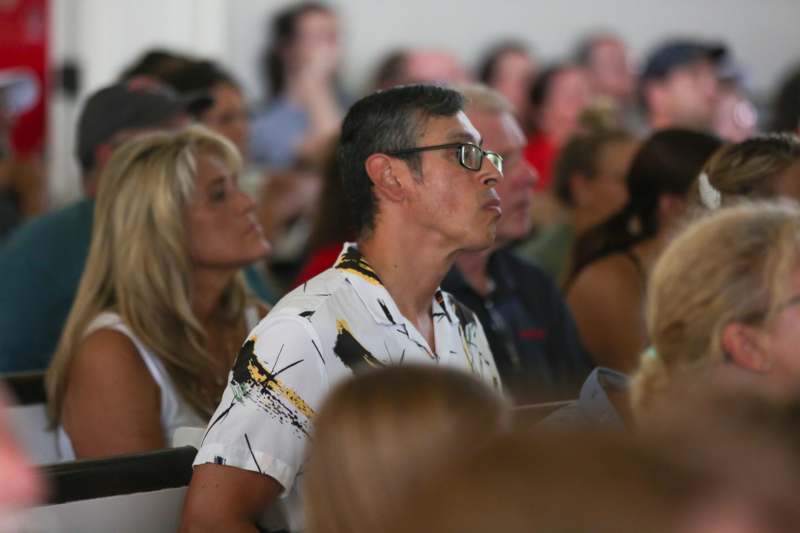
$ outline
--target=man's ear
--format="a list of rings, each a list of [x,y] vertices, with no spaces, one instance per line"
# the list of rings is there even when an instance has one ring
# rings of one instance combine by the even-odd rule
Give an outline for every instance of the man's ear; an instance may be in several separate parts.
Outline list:
[[[377,153],[371,155],[366,159],[365,164],[366,171],[373,184],[375,193],[378,197],[382,197],[388,200],[397,202],[403,200],[406,192],[397,174],[401,171],[400,166],[397,161],[383,154]]]
[[[767,350],[763,332],[752,326],[739,323],[730,323],[723,328],[721,340],[723,349],[732,359],[736,365],[753,372],[766,373],[771,370],[772,363]]]

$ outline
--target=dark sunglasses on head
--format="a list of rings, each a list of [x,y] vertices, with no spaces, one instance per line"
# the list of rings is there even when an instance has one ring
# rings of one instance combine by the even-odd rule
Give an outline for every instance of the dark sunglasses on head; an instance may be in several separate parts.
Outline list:
[[[478,145],[471,143],[451,143],[422,147],[418,147],[386,152],[387,155],[394,156],[402,156],[420,152],[447,149],[457,149],[458,159],[459,163],[465,168],[472,171],[479,171],[481,167],[484,155],[498,171],[502,172],[503,166],[503,158],[497,153],[492,151],[484,150]]]

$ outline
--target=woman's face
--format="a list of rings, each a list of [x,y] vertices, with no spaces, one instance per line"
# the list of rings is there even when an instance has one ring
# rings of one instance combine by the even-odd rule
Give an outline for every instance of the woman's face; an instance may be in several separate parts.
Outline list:
[[[323,10],[314,10],[304,14],[297,22],[295,37],[288,50],[288,65],[290,70],[299,71],[312,71],[320,75],[329,76],[335,74],[341,61],[342,51],[338,21],[337,17],[331,12]]]
[[[568,125],[573,129],[577,127],[578,119],[582,111],[590,104],[591,96],[591,91],[586,73],[583,69],[570,67],[556,74],[553,78],[542,108],[543,124],[551,124],[559,122]]]
[[[790,281],[790,289],[785,300],[774,321],[763,330],[763,348],[768,358],[767,363],[771,377],[775,379],[777,384],[785,383],[795,390],[800,383],[800,266],[798,266],[792,275]]]
[[[196,267],[216,269],[238,269],[266,256],[271,247],[264,237],[261,226],[257,221],[255,215],[255,202],[246,194],[239,189],[236,177],[220,158],[214,155],[200,153],[197,158],[196,191],[186,210],[191,260]]]
[[[792,200],[800,201],[800,161],[796,161],[783,171],[776,179],[776,189],[779,196],[794,199]]]
[[[213,106],[204,113],[201,118],[202,123],[228,139],[235,144],[243,158],[247,159],[247,149],[249,130],[249,119],[245,102],[242,94],[238,88],[228,84],[219,84],[212,91],[214,102]]]

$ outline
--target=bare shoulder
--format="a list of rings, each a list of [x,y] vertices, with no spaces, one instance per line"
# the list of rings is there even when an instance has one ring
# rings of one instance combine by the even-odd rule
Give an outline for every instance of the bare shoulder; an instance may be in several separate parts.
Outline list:
[[[595,296],[604,294],[617,295],[621,292],[639,294],[641,284],[639,271],[631,259],[622,254],[614,254],[594,262],[582,270],[572,284],[568,292],[568,297],[573,298],[583,295],[590,295]]]
[[[132,340],[125,334],[112,329],[102,328],[91,333],[85,337],[79,346],[70,370],[70,381],[77,385],[89,380],[94,383],[116,383],[123,386],[140,388],[145,387],[155,390],[157,386]]]
[[[119,331],[106,328],[101,328],[87,335],[79,346],[74,364],[93,365],[108,365],[111,359],[121,360],[123,364],[130,363],[138,363],[145,366],[131,338]]]
[[[165,446],[165,438],[161,424],[160,388],[131,339],[122,333],[111,329],[100,329],[86,336],[78,348],[69,371],[68,383],[62,408],[62,424],[70,437],[77,458],[98,457],[156,449]]]

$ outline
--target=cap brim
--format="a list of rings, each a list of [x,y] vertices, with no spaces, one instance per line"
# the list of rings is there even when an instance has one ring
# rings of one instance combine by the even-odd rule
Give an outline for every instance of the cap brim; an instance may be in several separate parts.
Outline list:
[[[713,62],[717,63],[723,60],[728,54],[727,48],[723,45],[719,44],[715,44],[713,45],[709,45],[706,49],[706,53],[709,59]]]

